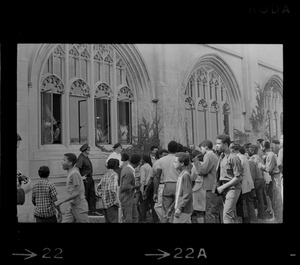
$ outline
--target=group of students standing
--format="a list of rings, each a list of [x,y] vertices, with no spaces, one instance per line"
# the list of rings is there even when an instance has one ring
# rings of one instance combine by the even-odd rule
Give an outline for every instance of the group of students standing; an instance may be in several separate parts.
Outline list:
[[[35,206],[35,216],[37,222],[57,222],[57,216],[61,217],[60,205],[69,201],[69,206],[63,215],[62,222],[89,222],[88,215],[101,215],[97,209],[101,208],[106,223],[144,223],[150,217],[153,223],[251,223],[264,222],[270,220],[278,223],[282,223],[283,205],[283,137],[279,140],[281,147],[277,156],[270,148],[270,142],[264,140],[258,144],[248,144],[241,146],[230,140],[230,136],[222,134],[217,137],[214,150],[212,141],[205,140],[199,144],[199,148],[191,151],[175,141],[170,141],[166,150],[152,145],[150,154],[141,155],[137,154],[129,155],[122,151],[122,146],[119,142],[113,146],[113,151],[106,160],[107,172],[101,178],[96,188],[92,175],[93,171],[92,164],[88,156],[90,147],[87,143],[80,148],[81,154],[77,157],[72,153],[65,153],[62,164],[63,168],[68,172],[66,185],[68,197],[61,201],[57,201],[57,192],[54,184],[48,178],[50,172],[48,167],[42,166],[39,171],[41,179],[33,186],[32,201]]]
[[[146,221],[147,212],[151,213],[152,222],[157,223],[257,223],[270,221],[278,223],[282,223],[283,207],[283,136],[280,142],[281,147],[277,156],[271,149],[270,142],[262,140],[258,145],[249,143],[244,146],[240,146],[227,135],[219,135],[216,140],[215,151],[211,140],[204,140],[197,149],[191,152],[174,141],[169,142],[167,150],[152,146],[150,155],[140,156],[136,154],[125,158],[120,144],[114,145],[114,152],[108,157],[107,162],[108,171],[100,181],[97,191],[98,195],[105,201],[103,208],[106,222],[115,222],[134,223]]]

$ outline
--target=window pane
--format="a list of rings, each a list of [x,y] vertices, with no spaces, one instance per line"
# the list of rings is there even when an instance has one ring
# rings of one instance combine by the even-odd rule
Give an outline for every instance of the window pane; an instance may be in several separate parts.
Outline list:
[[[95,114],[96,122],[96,130],[95,139],[96,145],[100,143],[111,143],[110,130],[110,123],[111,125],[110,118],[110,100],[104,99],[95,99],[95,104],[96,116]]]
[[[229,135],[229,116],[228,114],[224,114],[223,125],[224,125],[224,129],[223,133]]]
[[[185,129],[187,145],[188,146],[192,144],[194,144],[193,129],[193,110],[189,109],[186,109],[185,112],[186,112],[185,114],[186,118],[185,123]]]
[[[70,96],[70,130],[71,144],[77,144],[86,143],[87,141],[87,135],[88,131],[87,130],[88,126],[87,121],[87,100],[81,97]]]
[[[130,125],[130,103],[125,101],[119,101],[118,104],[118,115],[119,121],[118,119],[119,137],[119,142],[123,144],[131,143],[130,142],[130,132],[131,128],[129,127]]]
[[[42,139],[42,144],[52,144],[53,130],[52,126],[53,122],[52,103],[52,93],[45,93],[45,92],[41,94],[42,108],[42,116],[41,114],[42,122],[41,120],[42,124],[41,129],[42,129],[41,133]]]
[[[217,118],[217,112],[211,112],[211,139],[216,139],[216,138],[218,134]]]
[[[207,131],[206,116],[205,117],[206,112],[204,111],[198,111],[198,121],[199,125],[198,129],[199,143],[204,140],[207,139],[207,133],[206,133]]]
[[[53,127],[53,143],[60,144],[62,143],[61,138],[62,131],[61,124],[61,95],[59,94],[53,94],[53,115],[56,122],[55,123]]]

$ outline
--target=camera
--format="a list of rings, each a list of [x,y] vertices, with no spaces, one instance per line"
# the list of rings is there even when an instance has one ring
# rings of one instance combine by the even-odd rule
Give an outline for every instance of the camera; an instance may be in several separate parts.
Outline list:
[[[24,174],[23,176],[21,172],[19,172],[18,171],[17,176],[20,186],[22,183],[22,181],[25,185],[28,181],[28,179]]]

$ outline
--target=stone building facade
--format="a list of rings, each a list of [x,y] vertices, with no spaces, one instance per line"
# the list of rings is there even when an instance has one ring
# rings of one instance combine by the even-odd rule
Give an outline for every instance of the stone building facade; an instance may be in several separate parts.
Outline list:
[[[185,145],[198,145],[203,139],[209,139],[215,142],[215,135],[226,132],[234,139],[236,131],[246,134],[249,141],[254,141],[258,137],[264,137],[263,131],[267,132],[266,136],[279,139],[282,131],[283,110],[282,106],[283,88],[283,45],[209,44],[65,44],[19,44],[17,58],[17,129],[23,140],[18,152],[18,170],[34,179],[40,166],[45,165],[50,167],[51,177],[56,184],[64,183],[66,174],[60,166],[64,153],[73,152],[78,155],[80,146],[87,141],[92,146],[90,156],[94,168],[95,178],[99,178],[105,171],[104,162],[108,154],[105,150],[111,150],[114,143],[121,141],[125,146],[130,144],[136,132],[139,120],[144,117],[149,121],[158,114],[162,129],[160,133],[161,144],[165,148],[170,140],[175,140]],[[258,129],[254,133],[250,118],[256,107],[261,107],[265,116]],[[257,106],[256,93],[256,86],[261,88],[264,99],[263,106]]]

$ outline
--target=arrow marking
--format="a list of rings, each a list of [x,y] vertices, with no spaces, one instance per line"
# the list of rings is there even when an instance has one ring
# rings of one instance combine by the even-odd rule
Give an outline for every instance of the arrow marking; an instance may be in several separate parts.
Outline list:
[[[145,254],[145,256],[162,256],[157,259],[157,260],[170,256],[170,254],[162,250],[158,249],[160,252],[162,252],[162,253],[158,253],[154,254],[156,253],[152,254]]]
[[[14,253],[11,255],[20,256],[29,256],[24,259],[24,260],[35,257],[36,256],[38,255],[33,252],[27,249],[24,249],[28,252],[30,253]]]

